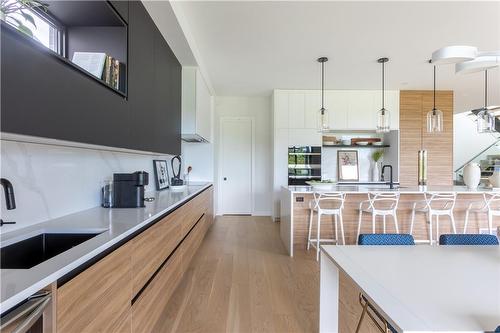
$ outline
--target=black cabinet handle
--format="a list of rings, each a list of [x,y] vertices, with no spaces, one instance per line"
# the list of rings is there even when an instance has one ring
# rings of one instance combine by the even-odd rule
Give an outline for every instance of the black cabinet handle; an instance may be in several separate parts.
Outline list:
[[[224,177],[223,180],[226,181],[227,181],[227,177]]]

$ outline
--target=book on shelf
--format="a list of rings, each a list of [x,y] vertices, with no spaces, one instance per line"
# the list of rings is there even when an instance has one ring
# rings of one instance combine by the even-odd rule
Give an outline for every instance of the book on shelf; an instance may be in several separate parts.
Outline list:
[[[105,53],[93,52],[74,52],[72,62],[85,70],[96,77],[101,78],[104,69],[105,63],[107,57]]]
[[[117,59],[104,53],[92,52],[75,52],[73,56],[73,62],[98,78],[103,80],[105,83],[114,88],[123,92],[125,91],[125,76],[126,66]]]

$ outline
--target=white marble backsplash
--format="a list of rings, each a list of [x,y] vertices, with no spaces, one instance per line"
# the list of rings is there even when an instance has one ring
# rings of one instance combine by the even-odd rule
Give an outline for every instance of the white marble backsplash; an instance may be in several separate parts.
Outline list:
[[[2,191],[1,200],[1,214],[3,221],[16,221],[16,225],[5,225],[1,227],[0,232],[5,232],[94,207],[100,206],[100,189],[104,181],[112,179],[113,173],[124,172],[145,171],[149,173],[149,184],[145,191],[150,191],[155,189],[153,166],[152,159],[165,159],[169,161],[172,156],[167,155],[157,156],[149,154],[128,153],[40,144],[27,143],[1,140],[1,177],[10,180],[14,187],[17,209],[8,211],[5,207],[5,199]]]

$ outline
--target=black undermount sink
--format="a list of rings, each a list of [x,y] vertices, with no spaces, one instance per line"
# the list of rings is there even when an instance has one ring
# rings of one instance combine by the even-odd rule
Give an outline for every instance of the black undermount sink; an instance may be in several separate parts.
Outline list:
[[[100,234],[101,233],[43,233],[36,236],[11,244],[0,249],[1,258],[0,265],[0,269],[28,269],[41,263],[82,243]]]

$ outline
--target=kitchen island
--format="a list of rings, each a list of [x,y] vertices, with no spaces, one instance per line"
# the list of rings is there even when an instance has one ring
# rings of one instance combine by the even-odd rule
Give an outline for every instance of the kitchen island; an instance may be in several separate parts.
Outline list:
[[[359,299],[360,292],[366,298],[377,312],[398,332],[493,332],[500,323],[500,248],[496,246],[468,247],[452,246],[376,246],[337,246],[327,245],[321,247],[320,300],[320,332],[355,332],[362,311]],[[374,333],[379,331],[368,316],[365,315],[360,332]]]
[[[464,186],[442,186],[428,187],[424,189],[417,187],[402,187],[391,190],[388,185],[337,185],[332,187],[331,192],[342,192],[346,194],[345,206],[343,211],[344,229],[346,245],[356,244],[359,206],[360,202],[366,200],[369,192],[397,192],[401,194],[397,213],[400,233],[408,233],[410,228],[411,210],[413,203],[424,199],[424,193],[453,192],[457,194],[457,198],[454,213],[457,232],[462,233],[464,225],[465,212],[470,202],[483,202],[483,193],[490,193],[492,189],[480,188],[473,190],[469,190]],[[313,197],[314,189],[310,186],[283,186],[281,192],[280,236],[289,254],[293,256],[294,247],[304,248],[307,244],[307,238],[309,207],[309,202]],[[416,214],[414,229],[414,236],[417,242],[428,239],[427,223],[424,214]],[[470,215],[467,233],[478,233],[480,228],[487,228],[487,215],[483,213]],[[333,233],[332,223],[325,222],[333,218],[324,215],[325,223],[322,223],[321,238],[330,238]],[[361,233],[371,233],[371,214],[363,214],[363,220]],[[440,233],[451,233],[451,228],[447,218],[443,216],[440,226]],[[387,225],[387,233],[395,232],[390,216]],[[493,229],[500,227],[500,218],[493,219]],[[382,223],[377,223],[377,232],[382,232]]]

